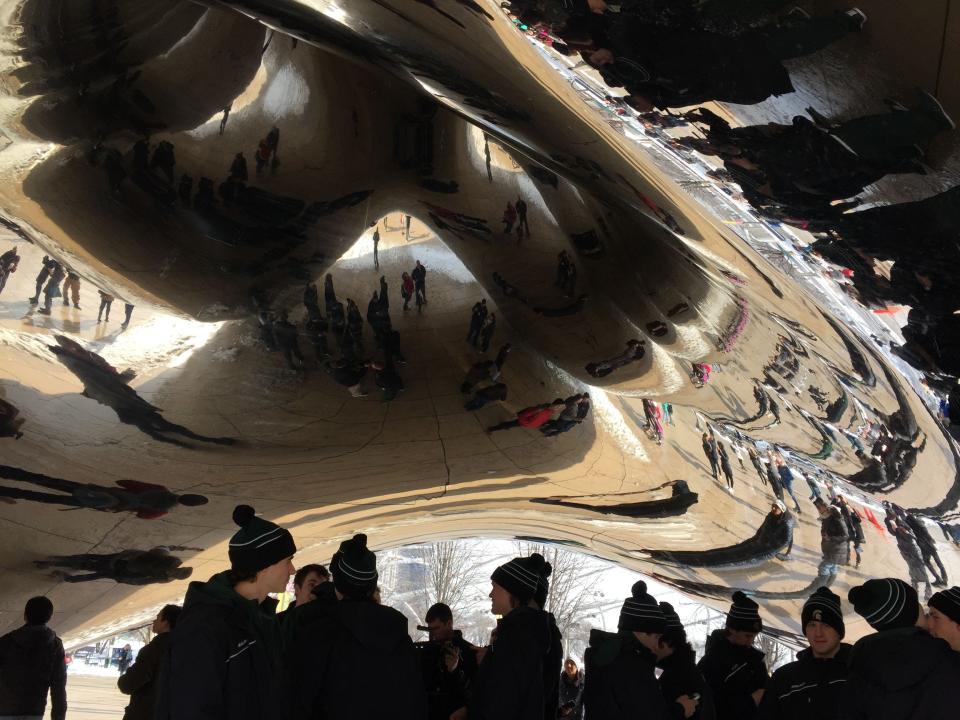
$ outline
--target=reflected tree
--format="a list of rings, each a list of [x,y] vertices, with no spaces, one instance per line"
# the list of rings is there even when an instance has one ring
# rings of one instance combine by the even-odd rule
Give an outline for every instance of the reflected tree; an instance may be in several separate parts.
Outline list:
[[[467,600],[471,599],[471,593],[482,580],[482,574],[479,569],[483,562],[480,542],[464,540],[438,542],[424,545],[417,549],[417,555],[426,568],[425,584],[422,588],[421,595],[415,606],[422,618],[431,605],[438,602],[445,603],[455,611],[463,610]]]

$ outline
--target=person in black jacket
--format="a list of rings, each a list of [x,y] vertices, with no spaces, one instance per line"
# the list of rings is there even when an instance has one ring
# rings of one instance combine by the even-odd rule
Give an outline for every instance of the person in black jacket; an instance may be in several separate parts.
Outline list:
[[[696,720],[714,720],[716,716],[711,691],[696,665],[696,655],[686,636],[685,631],[679,617],[670,603],[660,602],[660,607],[665,619],[665,629],[654,652],[657,658],[657,665],[662,671],[658,679],[661,691],[667,706],[669,717],[673,720],[682,720],[687,717]],[[696,706],[691,708],[691,698],[698,698]]]
[[[170,650],[163,666],[155,716],[159,720],[261,720],[266,717],[283,716],[284,697],[281,685],[281,642],[279,625],[274,614],[268,614],[260,607],[268,594],[284,592],[294,568],[292,560],[297,548],[289,531],[255,515],[255,509],[247,505],[237,505],[232,518],[240,527],[229,542],[230,570],[216,574],[206,583],[194,582],[188,587],[182,612],[170,640]]]
[[[840,598],[826,587],[821,587],[810,596],[803,607],[801,615],[802,630],[811,646],[797,654],[797,660],[781,667],[772,676],[759,707],[758,717],[762,720],[834,720],[840,717],[841,701],[845,690],[851,646],[841,642],[845,632]]]
[[[733,603],[727,616],[725,629],[714,631],[707,639],[705,655],[697,665],[712,690],[718,720],[752,720],[755,716],[769,678],[764,661],[764,654],[753,647],[754,640],[762,628],[758,605],[741,591],[733,593]]]
[[[947,642],[955,652],[960,653],[960,587],[955,586],[939,592],[931,596],[928,602],[927,628],[931,635]]]
[[[583,703],[584,673],[580,671],[575,661],[568,657],[564,663],[564,670],[561,674],[559,685],[559,706],[556,718],[566,720],[582,720],[583,714]]]
[[[849,673],[841,714],[845,720],[904,720],[915,718],[927,720],[946,720],[955,718],[960,704],[960,654],[953,652],[945,641],[935,638],[924,629],[925,620],[915,589],[898,578],[872,579],[850,590],[847,596],[854,608],[877,632],[860,639],[854,646],[849,659]]]
[[[51,720],[64,720],[67,708],[65,655],[61,640],[47,625],[53,613],[53,606],[50,600],[42,595],[27,600],[24,613],[24,625],[0,638],[0,717],[40,717],[44,715],[48,690],[51,698]]]
[[[645,583],[639,580],[631,587],[631,596],[625,600],[621,610],[616,634],[593,629],[590,634],[590,644],[585,654],[586,676],[584,692],[585,715],[590,720],[633,720],[638,717],[647,720],[668,720],[668,711],[655,676],[655,652],[666,624],[662,611],[654,598],[647,593]]]
[[[468,720],[538,720],[543,717],[545,702],[543,669],[551,649],[551,628],[547,614],[530,606],[546,564],[542,556],[535,553],[528,557],[518,557],[496,568],[492,574],[491,613],[502,616],[495,631],[495,639],[484,654],[475,681],[467,712]]]
[[[137,655],[136,662],[121,675],[117,684],[121,692],[131,696],[130,702],[125,709],[123,720],[153,720],[157,683],[162,662],[169,649],[170,634],[175,626],[181,610],[180,606],[171,604],[163,607],[153,621],[152,630],[156,635]]]
[[[564,653],[563,649],[562,636],[553,614],[545,611],[549,589],[549,579],[552,573],[552,566],[550,562],[545,562],[539,578],[537,590],[530,604],[534,608],[544,612],[547,617],[550,628],[551,639],[549,652],[543,662],[544,714],[544,720],[553,720],[557,717],[559,704],[559,677],[563,663]]]
[[[470,690],[477,671],[476,647],[465,640],[460,631],[454,629],[452,612],[447,604],[437,603],[428,608],[425,618],[426,625],[418,628],[429,632],[429,641],[417,644],[428,704],[428,720],[448,720],[454,712],[466,706]]]
[[[856,557],[855,563],[855,567],[859,567],[862,559],[862,546],[865,541],[865,538],[862,527],[862,520],[856,510],[850,506],[843,496],[839,495],[834,502],[835,506],[839,508],[847,528],[848,537]]]
[[[294,591],[294,598],[287,608],[277,613],[277,619],[282,625],[295,609],[316,600],[315,588],[330,581],[330,574],[326,567],[321,564],[315,564],[311,563],[303,566],[296,571],[293,581]],[[265,603],[264,608],[275,612],[278,602],[269,598]]]
[[[425,720],[427,705],[417,654],[407,629],[407,619],[395,609],[381,605],[375,600],[378,576],[375,554],[367,548],[367,535],[358,534],[342,542],[330,565],[337,602],[315,601],[297,609],[291,619],[295,624],[287,657],[287,672],[292,709],[290,716],[302,720],[329,720],[344,718],[371,720],[390,717],[399,720]]]

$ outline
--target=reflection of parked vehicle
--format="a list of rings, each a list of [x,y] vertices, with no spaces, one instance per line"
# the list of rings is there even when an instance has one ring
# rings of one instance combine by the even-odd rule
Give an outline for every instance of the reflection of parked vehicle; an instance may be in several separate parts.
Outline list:
[[[79,660],[84,660],[85,663],[89,664],[90,660],[97,656],[97,648],[94,646],[85,646],[75,650],[71,653],[72,659]]]

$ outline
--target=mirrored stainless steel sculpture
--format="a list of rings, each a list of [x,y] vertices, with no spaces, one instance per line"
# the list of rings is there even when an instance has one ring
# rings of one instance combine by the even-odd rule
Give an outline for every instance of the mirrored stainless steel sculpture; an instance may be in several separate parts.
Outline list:
[[[44,591],[53,598],[62,635],[72,642],[140,621],[183,591],[187,581],[222,569],[232,507],[240,500],[290,527],[302,549],[298,561],[326,561],[340,539],[362,529],[382,547],[438,537],[520,535],[563,541],[653,575],[720,607],[735,587],[755,592],[770,623],[792,631],[799,604],[819,584],[841,590],[868,577],[897,575],[928,586],[926,537],[953,579],[957,574],[957,446],[887,356],[828,303],[760,255],[563,77],[493,1],[479,0],[269,0],[202,5],[184,1],[57,2],[26,0],[3,4],[15,34],[5,38],[1,211],[20,260],[0,296],[0,518],[4,533],[0,624],[14,625],[28,596]],[[841,494],[862,520],[863,549],[824,536],[811,495]],[[582,393],[591,395],[549,432],[501,428],[525,408]],[[364,383],[386,385],[385,396],[350,397],[353,378],[324,371],[327,352],[379,359]],[[464,341],[474,303],[484,297],[497,320],[485,354]],[[401,307],[402,278],[420,259],[428,272],[424,288]],[[465,408],[466,390],[506,384],[506,399]],[[43,293],[56,275],[79,277],[79,295]],[[794,486],[783,488],[778,460],[794,468]],[[365,344],[335,339],[338,322]]]

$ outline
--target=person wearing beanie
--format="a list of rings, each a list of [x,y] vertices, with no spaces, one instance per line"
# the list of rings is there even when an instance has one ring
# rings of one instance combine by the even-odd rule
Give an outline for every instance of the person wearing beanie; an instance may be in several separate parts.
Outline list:
[[[845,632],[840,598],[826,587],[821,587],[814,592],[804,604],[801,614],[801,628],[810,645],[799,653],[796,660],[781,667],[772,676],[759,707],[759,719],[764,720],[833,720],[840,717],[840,706],[846,686],[847,666],[852,646],[841,642]]]
[[[546,700],[544,667],[548,664],[552,642],[552,629],[547,614],[532,605],[548,565],[540,554],[535,553],[528,557],[517,557],[496,568],[491,577],[491,612],[501,617],[496,628],[496,637],[484,654],[477,673],[467,710],[468,720],[534,720],[543,717]]]
[[[294,624],[287,655],[288,694],[292,706],[290,716],[302,720],[349,718],[372,720],[388,717],[398,720],[422,720],[427,717],[427,698],[421,675],[419,659],[408,631],[408,620],[402,613],[379,602],[376,556],[368,547],[367,535],[357,534],[342,542],[329,565],[336,601],[328,602],[321,599],[298,607],[292,618]]]
[[[531,602],[531,607],[541,611],[546,615],[550,627],[551,639],[550,648],[543,664],[544,686],[544,720],[556,720],[559,704],[559,681],[564,659],[563,642],[563,637],[557,625],[554,615],[545,610],[549,589],[549,579],[552,573],[552,564],[545,561],[539,577],[537,590]]]
[[[594,629],[590,633],[589,646],[585,653],[585,683],[583,699],[586,718],[603,720],[626,720],[634,718],[649,720],[668,720],[668,710],[655,675],[656,649],[666,626],[664,615],[657,601],[647,593],[646,583],[639,581],[631,587],[631,596],[625,599],[621,610],[616,634]]]
[[[850,654],[847,684],[841,709],[843,720],[905,720],[916,718],[927,720],[944,720],[955,718],[960,704],[960,654],[955,653],[945,641],[934,637],[925,630],[925,618],[915,590],[911,585],[897,578],[870,579],[862,585],[851,588],[847,596],[854,609],[877,632],[863,637],[855,643]]]
[[[704,657],[698,662],[698,667],[712,691],[718,720],[752,720],[755,716],[769,678],[764,660],[764,653],[752,647],[757,635],[762,629],[758,604],[740,591],[733,593],[733,602],[727,616],[725,629],[715,630],[707,639]]]
[[[934,637],[941,639],[948,643],[954,651],[960,653],[960,587],[954,586],[948,589],[935,593],[928,602],[929,611],[927,622],[927,628]]]
[[[206,582],[193,582],[188,586],[182,610],[171,633],[169,654],[162,670],[155,717],[167,720],[184,720],[202,717],[206,720],[255,720],[283,713],[285,707],[282,683],[282,651],[279,624],[274,613],[268,612],[262,604],[269,594],[284,592],[290,577],[295,571],[292,561],[296,546],[289,531],[261,517],[249,505],[237,505],[232,516],[239,529],[230,540],[228,550],[231,568],[215,575]]]
[[[685,630],[678,615],[671,604],[667,602],[659,603],[665,619],[665,628],[655,651],[658,666],[662,671],[658,679],[662,695],[667,705],[668,713],[672,720],[681,720],[687,716],[695,720],[712,720],[716,717],[711,690],[696,665],[696,655],[686,636]],[[687,707],[693,698],[698,698],[692,714],[687,715]]]

